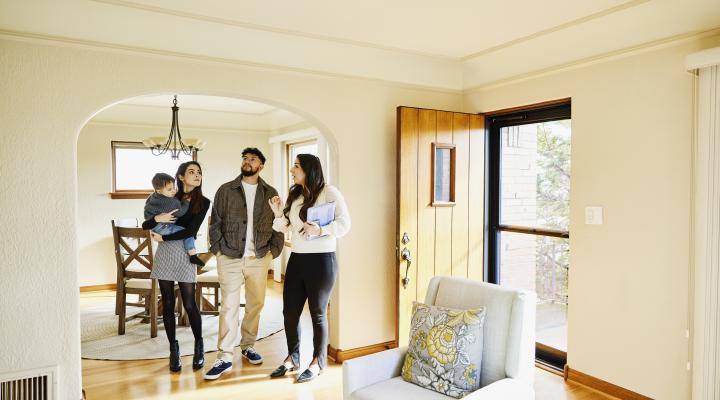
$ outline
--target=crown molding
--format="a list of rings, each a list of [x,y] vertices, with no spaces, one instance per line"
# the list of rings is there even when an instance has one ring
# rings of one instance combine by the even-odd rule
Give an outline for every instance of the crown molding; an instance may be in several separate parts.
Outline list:
[[[708,30],[697,32],[691,32],[653,41],[638,45],[617,50],[546,68],[487,83],[470,87],[462,91],[464,95],[475,93],[480,91],[492,89],[562,72],[602,63],[664,48],[671,47],[702,38],[720,35],[720,26]]]
[[[268,111],[258,114],[264,117],[276,112],[281,111],[286,111],[280,108],[274,108]]]
[[[540,77],[625,57],[679,44],[697,39],[713,36],[720,35],[720,26],[700,32],[691,32],[653,41],[550,67],[463,89],[455,89],[406,83],[354,75],[335,73],[260,63],[249,61],[199,55],[115,44],[63,37],[0,29],[0,38],[10,40],[104,51],[115,53],[148,56],[202,63],[223,65],[264,71],[268,70],[323,78],[330,79],[341,79],[370,82],[396,88],[427,91],[436,93],[465,95]]]
[[[448,94],[462,94],[462,88],[443,87],[410,83],[351,74],[315,70],[311,69],[256,62],[252,61],[194,54],[124,45],[58,36],[19,31],[0,29],[0,38],[10,40],[53,45],[58,45],[67,47],[105,51],[120,54],[139,55],[192,62],[230,66],[261,71],[273,71],[329,79],[341,79],[377,83],[385,86],[404,89],[425,91]]]
[[[301,31],[278,28],[266,25],[251,23],[230,19],[216,17],[195,13],[180,11],[161,7],[142,4],[124,0],[89,0],[94,2],[109,5],[134,9],[178,17],[199,21],[268,32],[278,34],[324,41],[372,49],[390,51],[410,55],[428,57],[446,61],[460,61],[461,57],[456,57],[426,52],[412,50],[398,47],[382,45],[374,43],[341,38],[332,36],[309,33]]]
[[[549,28],[507,42],[461,57],[460,61],[468,61],[481,56],[491,53],[528,41],[581,24],[600,18],[649,2],[651,0],[632,0],[614,7],[601,11]]]
[[[280,135],[308,129],[313,128],[311,129],[316,129],[316,127],[304,120],[294,123],[278,128],[273,129],[272,132],[273,135]]]
[[[291,142],[311,138],[316,138],[322,136],[321,132],[316,128],[312,126],[306,126],[299,129],[294,129],[286,132],[280,133],[270,136],[269,141],[272,145],[274,143]]]
[[[410,55],[420,56],[453,61],[465,61],[558,31],[634,7],[646,3],[652,0],[631,0],[619,5],[561,24],[543,30],[538,32],[515,39],[460,57],[456,57],[433,53],[419,51],[398,47],[381,45],[374,43],[341,38],[326,35],[314,34],[296,30],[283,29],[261,24],[250,23],[232,19],[222,18],[195,13],[176,10],[163,7],[142,4],[126,0],[89,0],[97,3],[161,14],[199,21],[268,32],[285,35],[324,41],[373,49],[390,51]]]

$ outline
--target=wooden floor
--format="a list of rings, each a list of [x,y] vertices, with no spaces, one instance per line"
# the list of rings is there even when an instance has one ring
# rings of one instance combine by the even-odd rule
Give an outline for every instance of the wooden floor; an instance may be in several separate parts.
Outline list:
[[[237,352],[233,365],[233,371],[217,381],[204,381],[202,370],[196,372],[191,369],[192,356],[182,357],[183,369],[181,373],[172,374],[168,370],[166,360],[112,361],[82,360],[83,386],[89,400],[132,399],[247,399],[260,400],[269,399],[334,400],[342,398],[342,366],[331,362],[322,375],[312,382],[301,384],[294,383],[294,374],[278,379],[271,379],[267,376],[286,356],[285,335],[281,332],[256,343],[256,349],[265,359],[264,363],[256,366],[242,361]],[[578,384],[564,382],[563,377],[536,368],[535,390],[537,400],[568,400],[615,399]],[[301,348],[303,366],[307,365],[312,350],[310,316],[305,312],[301,321],[302,331],[305,335]],[[81,293],[81,309],[114,297],[114,291]],[[269,279],[269,290],[280,296],[282,286]],[[215,353],[206,353],[206,364],[211,365],[215,358]]]

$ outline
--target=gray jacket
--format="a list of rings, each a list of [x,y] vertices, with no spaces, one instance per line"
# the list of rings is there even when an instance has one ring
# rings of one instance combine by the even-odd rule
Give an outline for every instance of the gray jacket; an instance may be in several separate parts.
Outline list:
[[[234,258],[242,258],[244,254],[247,228],[247,206],[244,191],[242,187],[242,176],[238,176],[235,180],[223,184],[216,193],[213,205],[209,226],[210,253],[215,253],[219,251],[224,255]],[[265,257],[269,251],[275,259],[282,253],[284,243],[284,235],[272,229],[274,215],[269,205],[269,200],[277,195],[277,191],[259,177],[257,190],[253,207],[253,232],[256,257],[260,258]]]
[[[177,217],[184,215],[188,210],[189,206],[189,202],[182,202],[178,199],[174,197],[167,197],[154,191],[147,199],[144,208],[144,219],[147,220],[159,214],[169,212],[173,210],[178,209],[173,215]]]

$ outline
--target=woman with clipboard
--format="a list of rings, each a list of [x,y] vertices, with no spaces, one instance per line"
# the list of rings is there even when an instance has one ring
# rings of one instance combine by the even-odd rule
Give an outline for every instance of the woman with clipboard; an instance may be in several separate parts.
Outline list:
[[[307,369],[298,376],[297,383],[309,381],[318,376],[326,365],[327,357],[328,331],[326,311],[337,273],[336,251],[336,239],[345,235],[350,229],[351,221],[344,198],[338,189],[325,183],[320,161],[315,155],[301,154],[297,156],[291,171],[294,183],[290,188],[286,205],[277,195],[269,201],[275,217],[272,229],[281,232],[291,232],[292,245],[291,252],[286,271],[283,293],[283,311],[288,350],[288,355],[284,363],[271,373],[272,378],[284,376],[288,371],[299,370],[299,318],[307,300],[313,324],[313,358]]]

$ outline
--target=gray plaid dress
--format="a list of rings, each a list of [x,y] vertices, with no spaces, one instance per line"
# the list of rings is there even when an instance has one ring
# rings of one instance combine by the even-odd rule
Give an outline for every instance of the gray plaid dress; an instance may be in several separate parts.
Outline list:
[[[196,275],[197,267],[190,262],[187,252],[184,248],[182,240],[175,240],[160,242],[154,255],[153,266],[151,274],[151,278],[170,281],[196,283]]]
[[[163,236],[173,238],[177,240],[165,240],[159,243],[156,251],[154,255],[153,265],[153,269],[151,273],[151,278],[171,281],[192,283],[196,283],[196,266],[190,263],[188,254],[184,248],[182,240],[179,240],[188,233],[195,235],[202,224],[205,217],[210,206],[210,200],[204,197],[202,199],[202,208],[200,212],[196,213],[189,211],[175,221],[175,224],[183,227],[186,229],[177,233]],[[152,218],[143,222],[143,229],[153,229],[157,224]]]

